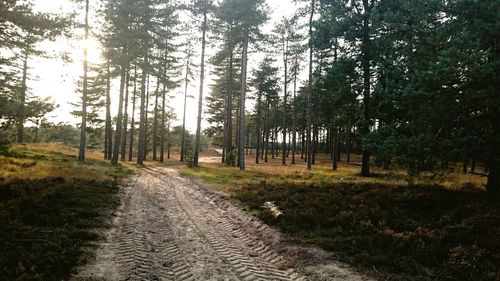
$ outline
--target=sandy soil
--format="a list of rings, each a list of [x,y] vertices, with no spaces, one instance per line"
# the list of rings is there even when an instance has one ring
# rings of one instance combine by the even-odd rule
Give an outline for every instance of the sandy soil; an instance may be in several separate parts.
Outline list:
[[[214,193],[200,184],[180,177],[175,170],[164,168],[149,168],[130,178],[127,185],[122,188],[121,197],[121,204],[112,223],[113,225],[99,244],[93,260],[80,268],[70,280],[213,280],[348,280],[361,281],[374,280],[335,260],[332,255],[315,247],[306,247],[290,243],[278,232],[245,213],[239,208],[227,200],[223,194]]]

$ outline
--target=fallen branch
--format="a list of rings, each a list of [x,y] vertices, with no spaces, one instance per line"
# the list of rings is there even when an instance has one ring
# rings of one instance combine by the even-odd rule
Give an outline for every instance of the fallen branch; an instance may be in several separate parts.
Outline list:
[[[271,213],[273,217],[277,218],[284,215],[284,213],[280,211],[278,207],[276,206],[274,202],[267,201],[263,204],[262,208],[263,208],[267,210]]]

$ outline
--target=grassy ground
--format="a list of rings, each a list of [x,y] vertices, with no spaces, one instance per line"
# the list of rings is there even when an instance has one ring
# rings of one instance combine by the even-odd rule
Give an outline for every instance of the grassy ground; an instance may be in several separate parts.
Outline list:
[[[231,192],[246,185],[259,183],[280,184],[284,182],[305,185],[312,183],[317,184],[332,184],[341,182],[348,183],[376,183],[386,185],[405,185],[408,181],[408,176],[404,170],[386,170],[374,167],[371,168],[372,173],[371,177],[359,177],[360,167],[356,165],[349,165],[340,161],[338,171],[332,172],[331,163],[328,156],[324,155],[318,156],[317,163],[311,171],[307,171],[304,161],[298,157],[296,165],[282,166],[279,159],[269,159],[268,163],[255,164],[252,154],[246,162],[246,171],[241,172],[237,169],[220,164],[220,157],[202,157],[204,163],[198,168],[194,169],[182,168],[181,173],[186,176],[194,176],[202,179],[216,188]],[[458,171],[438,174],[430,173],[423,173],[418,177],[413,179],[414,184],[427,185],[437,184],[448,189],[460,189],[465,186],[483,189],[486,182],[486,177],[479,175],[463,174]],[[357,156],[353,156],[353,161],[358,161]]]
[[[252,213],[271,225],[275,225],[294,239],[303,243],[311,243],[338,253],[341,258],[353,264],[380,271],[382,277],[393,280],[498,280],[500,273],[500,205],[490,200],[481,185],[485,179],[477,176],[459,176],[451,174],[437,179],[428,174],[416,179],[417,185],[408,188],[405,173],[401,171],[387,171],[374,169],[374,177],[364,178],[358,177],[359,167],[342,164],[337,172],[330,171],[328,159],[322,158],[312,172],[307,171],[303,163],[293,166],[282,167],[277,159],[267,164],[247,164],[247,171],[243,172],[214,163],[204,164],[198,169],[181,168],[182,175],[201,179],[215,188],[228,193]],[[261,207],[265,201],[273,201],[286,214],[279,219],[275,219]]]
[[[0,280],[64,280],[70,275],[73,267],[84,261],[88,254],[85,248],[91,246],[91,242],[98,238],[99,229],[105,228],[113,209],[118,205],[117,182],[131,171],[131,167],[114,167],[101,159],[101,153],[89,151],[86,164],[76,162],[77,149],[55,144],[43,145],[23,145],[11,147],[7,154],[0,157]]]

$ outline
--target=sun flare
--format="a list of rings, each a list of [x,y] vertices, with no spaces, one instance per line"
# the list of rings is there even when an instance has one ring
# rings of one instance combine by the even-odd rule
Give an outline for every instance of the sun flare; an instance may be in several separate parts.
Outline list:
[[[102,56],[102,46],[100,42],[93,38],[90,38],[86,40],[82,40],[78,42],[77,43],[79,47],[78,50],[75,55],[79,62],[84,60],[84,48],[88,49],[87,50],[87,60],[91,63],[97,63],[101,61],[102,61],[103,57]]]

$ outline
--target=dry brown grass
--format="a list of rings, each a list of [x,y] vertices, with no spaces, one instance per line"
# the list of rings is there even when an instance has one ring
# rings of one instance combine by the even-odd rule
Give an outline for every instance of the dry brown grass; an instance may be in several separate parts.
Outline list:
[[[402,169],[385,170],[377,167],[371,167],[372,177],[360,177],[360,166],[353,164],[348,164],[344,161],[339,161],[337,171],[332,170],[331,161],[328,155],[318,155],[316,162],[311,171],[308,171],[305,161],[297,156],[295,165],[290,164],[291,159],[289,158],[286,166],[281,165],[281,159],[268,157],[268,163],[255,164],[254,155],[247,155],[246,160],[246,171],[240,172],[237,168],[227,167],[220,162],[220,156],[216,157],[210,155],[200,158],[201,164],[199,168],[192,169],[181,167],[182,174],[202,179],[218,189],[226,192],[230,192],[243,186],[264,182],[270,184],[276,184],[283,183],[329,185],[335,183],[376,183],[386,185],[404,185],[408,183],[408,177],[406,171]],[[413,179],[413,184],[438,184],[451,189],[458,189],[465,186],[481,188],[486,184],[486,177],[472,174],[465,175],[458,172],[444,174],[424,173]],[[351,158],[354,164],[360,161],[360,156],[355,155]],[[346,159],[344,154],[341,159]]]
[[[10,149],[10,153],[6,156],[0,156],[0,177],[7,181],[20,180],[30,180],[48,178],[62,178],[68,181],[78,178],[86,178],[100,181],[111,180],[126,170],[133,170],[135,166],[125,163],[116,167],[111,165],[108,161],[103,160],[100,151],[94,150],[88,150],[86,154],[86,162],[82,163],[76,161],[78,149],[55,143],[37,144],[13,145]]]
[[[424,173],[413,179],[414,186],[408,187],[408,175],[404,169],[385,170],[377,167],[371,167],[372,177],[360,177],[360,165],[350,165],[341,160],[337,171],[332,171],[329,155],[319,155],[312,171],[308,171],[305,162],[298,156],[296,165],[282,166],[279,158],[269,158],[268,163],[255,164],[255,155],[248,155],[246,163],[246,170],[241,173],[237,167],[227,167],[220,163],[220,156],[203,158],[208,161],[193,169],[183,166],[180,171],[183,175],[200,179],[214,188],[227,194],[247,210],[269,224],[277,227],[293,240],[316,245],[334,252],[346,262],[372,269],[379,268],[382,280],[494,280],[495,266],[498,262],[498,243],[497,239],[498,205],[489,204],[488,194],[480,189],[485,184],[486,178],[478,175],[463,175],[458,164],[455,172],[443,173]],[[274,202],[285,215],[277,219],[261,207],[268,201]],[[353,162],[360,162],[360,156],[353,156]],[[428,276],[421,272],[431,272]]]

